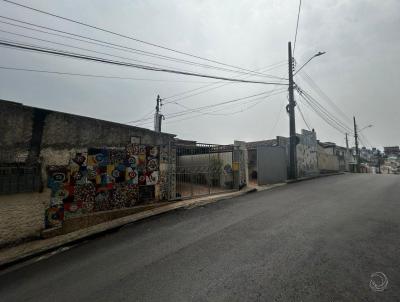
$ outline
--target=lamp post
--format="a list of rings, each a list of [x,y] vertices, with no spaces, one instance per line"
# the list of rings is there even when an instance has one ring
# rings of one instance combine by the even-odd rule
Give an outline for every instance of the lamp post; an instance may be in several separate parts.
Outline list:
[[[369,125],[368,125],[364,127],[357,131],[360,132],[361,132],[361,131],[366,129],[369,128],[373,127],[373,125],[371,124]]]
[[[325,54],[325,52],[319,52],[313,56],[307,61],[293,74],[293,56],[291,45],[291,41],[288,44],[288,60],[289,82],[289,103],[286,108],[287,112],[289,115],[289,127],[290,131],[289,142],[289,179],[297,179],[297,174],[296,170],[297,166],[296,155],[296,150],[297,140],[295,124],[295,109],[296,103],[294,99],[294,87],[295,87],[293,78],[295,74],[296,74],[313,59],[318,56]]]
[[[295,75],[303,68],[313,59],[316,57],[320,56],[326,53],[327,52],[320,52],[322,51],[319,52],[315,54],[302,65],[294,74]]]

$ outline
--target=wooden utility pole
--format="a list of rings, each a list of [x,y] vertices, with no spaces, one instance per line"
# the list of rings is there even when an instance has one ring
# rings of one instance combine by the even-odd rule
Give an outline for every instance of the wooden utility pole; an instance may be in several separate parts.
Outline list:
[[[292,53],[291,42],[288,42],[288,61],[289,83],[289,103],[286,108],[289,115],[290,129],[290,133],[289,164],[290,165],[289,172],[289,179],[296,179],[297,177],[296,168],[297,164],[296,159],[296,150],[297,140],[295,122],[295,108],[296,104],[294,98],[294,92],[293,69],[293,62]]]

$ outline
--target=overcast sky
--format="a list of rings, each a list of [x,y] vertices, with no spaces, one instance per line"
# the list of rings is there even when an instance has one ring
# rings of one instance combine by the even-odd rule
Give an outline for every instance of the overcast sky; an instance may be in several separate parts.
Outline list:
[[[216,80],[147,71],[58,57],[0,47],[0,66],[147,79],[140,80],[104,79],[4,70],[0,70],[0,98],[20,102],[24,104],[124,123],[142,118],[154,109],[157,94],[172,101],[161,109],[166,116],[162,131],[176,134],[181,138],[207,143],[231,143],[236,139],[250,141],[288,135],[288,117],[284,110],[287,102],[287,91],[259,101],[234,102],[227,106],[213,108],[214,112],[207,115],[199,113],[168,119],[169,114],[186,110],[182,107],[196,108],[272,90],[279,92],[283,87],[259,84],[232,84],[184,99],[175,98],[176,105],[170,96],[206,85]],[[370,124],[374,126],[363,131],[365,144],[375,146],[400,145],[399,121],[400,107],[398,92],[400,81],[398,70],[400,63],[400,0],[341,0],[303,0],[299,25],[295,55],[298,67],[317,51],[327,51],[325,55],[316,58],[303,69],[347,117],[343,116],[307,82],[301,72],[294,78],[297,84],[317,99],[324,107],[350,127],[355,114],[360,128]],[[279,63],[266,73],[287,78],[287,43],[294,40],[298,7],[298,0],[232,0],[218,1],[165,0],[143,1],[127,0],[67,1],[33,0],[29,1],[17,0],[21,3],[154,43],[206,58],[251,70],[258,70]],[[41,14],[0,1],[0,15],[38,24],[138,49],[224,68],[228,67],[163,50]],[[131,59],[207,74],[238,78],[240,74],[162,60],[52,36],[0,23],[0,30],[13,32],[108,53]],[[318,116],[296,95],[301,110],[311,128],[315,128],[319,139],[345,145],[344,135],[330,126]],[[121,60],[116,58],[34,40],[0,32],[0,38],[33,43],[39,45]],[[297,131],[307,127],[297,111]],[[267,77],[247,77],[248,80],[269,81]],[[149,122],[144,127],[153,128]],[[211,113],[210,109],[200,111]],[[191,94],[203,91],[198,89]]]

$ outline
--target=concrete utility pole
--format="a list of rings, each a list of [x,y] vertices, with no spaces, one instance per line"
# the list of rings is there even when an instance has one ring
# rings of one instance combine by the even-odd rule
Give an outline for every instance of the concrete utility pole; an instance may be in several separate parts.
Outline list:
[[[357,173],[360,173],[360,156],[358,144],[358,137],[356,121],[354,116],[353,115],[354,127],[354,135],[355,141],[356,157],[357,163],[356,167]]]
[[[289,172],[289,179],[297,179],[296,168],[296,150],[297,140],[295,122],[295,108],[296,104],[294,98],[294,92],[293,69],[293,62],[292,53],[291,42],[288,42],[288,61],[289,83],[289,103],[286,108],[289,115],[290,129],[290,137],[289,160],[290,167]]]
[[[349,148],[348,139],[348,133],[344,134],[346,135],[346,146],[347,152]]]
[[[162,101],[159,95],[157,97],[156,111],[154,117],[154,131],[157,132],[161,133],[161,126],[163,115],[159,113],[160,111],[160,107],[162,106],[161,101]]]

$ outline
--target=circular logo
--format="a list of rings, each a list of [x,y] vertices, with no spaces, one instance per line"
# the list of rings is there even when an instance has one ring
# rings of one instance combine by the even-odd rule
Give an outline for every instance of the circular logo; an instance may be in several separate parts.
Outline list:
[[[372,274],[371,273],[370,287],[373,291],[377,292],[381,292],[385,290],[387,288],[388,284],[388,279],[384,273],[382,272],[376,272]]]

